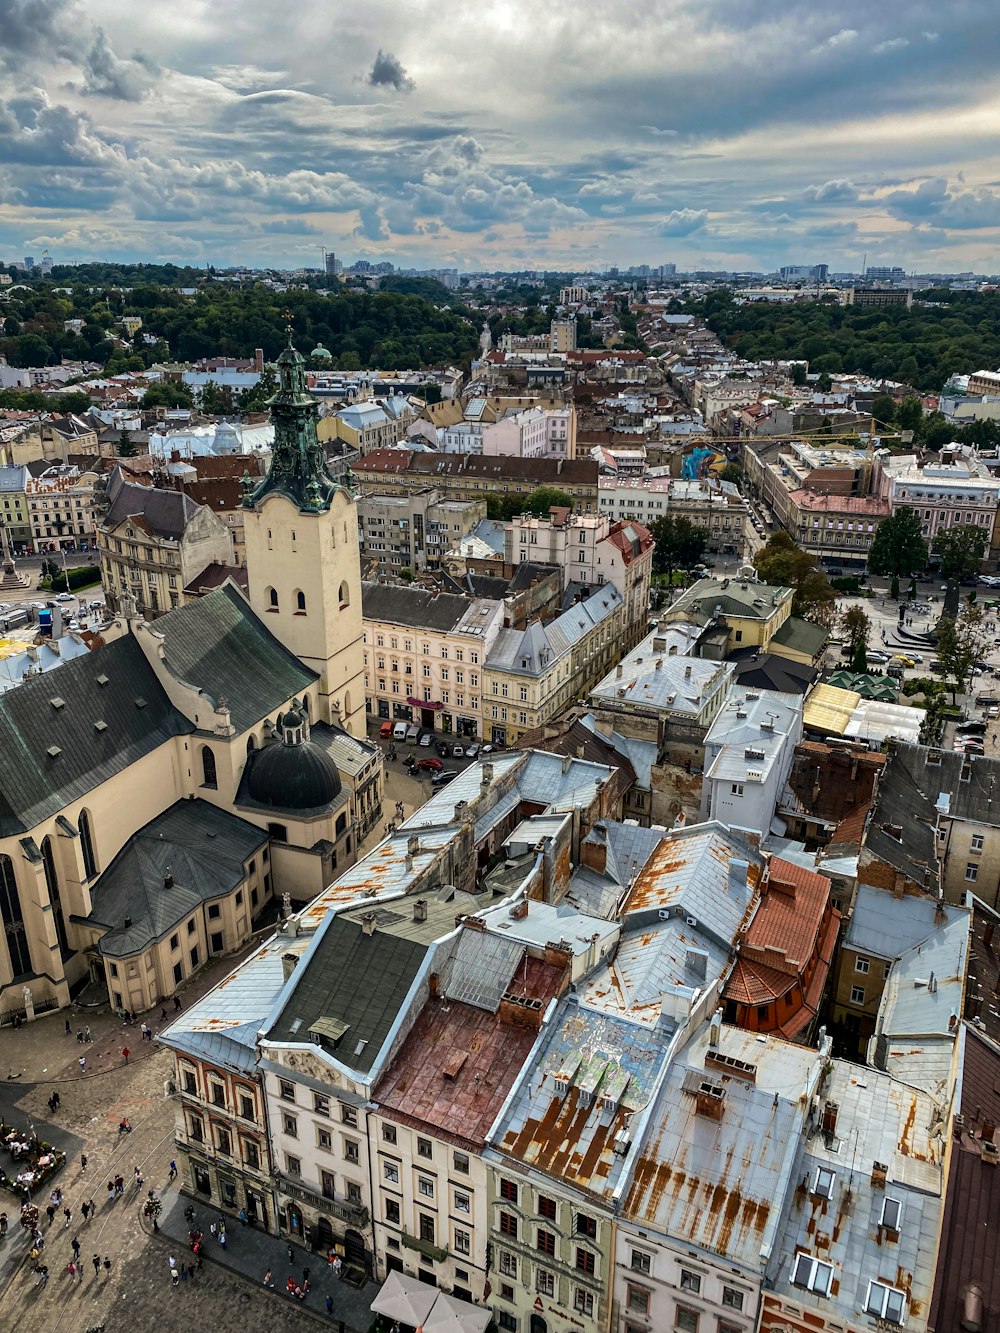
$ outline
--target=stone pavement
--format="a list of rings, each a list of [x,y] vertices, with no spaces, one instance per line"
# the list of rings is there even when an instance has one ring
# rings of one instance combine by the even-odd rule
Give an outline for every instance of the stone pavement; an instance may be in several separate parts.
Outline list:
[[[362,1290],[337,1279],[323,1255],[309,1252],[297,1244],[290,1246],[293,1257],[289,1262],[289,1243],[254,1227],[242,1225],[227,1214],[225,1249],[210,1234],[209,1225],[221,1215],[197,1199],[171,1188],[161,1192],[163,1207],[156,1236],[163,1259],[154,1253],[153,1262],[168,1271],[167,1257],[172,1254],[179,1263],[192,1262],[184,1209],[190,1205],[195,1209],[195,1227],[205,1233],[203,1252],[205,1267],[194,1283],[210,1281],[213,1268],[220,1267],[252,1284],[263,1300],[293,1306],[297,1312],[312,1314],[331,1324],[356,1333],[366,1333],[374,1320],[369,1307],[379,1289],[379,1283],[368,1282]],[[285,1289],[287,1277],[292,1276],[300,1283],[306,1266],[309,1270],[310,1291],[302,1302],[287,1296]],[[273,1293],[263,1288],[262,1280],[269,1267],[272,1271]],[[329,1294],[334,1302],[331,1317],[325,1314],[325,1297]],[[143,1223],[151,1232],[151,1224]]]

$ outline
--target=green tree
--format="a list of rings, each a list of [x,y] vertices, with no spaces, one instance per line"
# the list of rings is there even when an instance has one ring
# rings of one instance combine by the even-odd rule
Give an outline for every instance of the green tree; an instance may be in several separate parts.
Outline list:
[[[851,670],[860,674],[866,673],[868,668],[867,657],[867,639],[863,636],[857,642],[852,650],[850,661],[850,666]]]
[[[900,430],[911,430],[916,432],[919,428],[923,419],[923,406],[920,399],[914,396],[908,396],[898,406],[896,416],[896,422]]]
[[[743,475],[743,471],[739,464],[733,461],[729,461],[725,465],[720,474],[720,480],[738,484],[742,481]]]
[[[879,394],[873,399],[870,410],[877,429],[881,427],[894,425],[896,419],[896,401],[890,394]]]
[[[191,390],[183,382],[167,381],[162,381],[151,385],[145,390],[142,401],[143,407],[190,408],[193,404]]]
[[[820,373],[817,380],[816,387],[818,392],[824,394],[831,392],[832,388],[832,379],[829,373],[824,371]]]
[[[130,432],[126,429],[122,429],[118,440],[117,453],[119,457],[124,458],[134,457],[138,452],[137,447],[131,436]]]
[[[941,574],[947,579],[960,579],[977,571],[987,544],[988,532],[974,524],[960,524],[941,533],[936,540],[936,549],[941,558]]]
[[[207,380],[198,392],[198,400],[200,411],[206,415],[215,416],[224,414],[229,408],[229,398],[225,391],[213,380]]]
[[[539,517],[547,517],[551,508],[556,507],[565,507],[572,510],[574,506],[574,499],[566,492],[554,487],[539,487],[530,493],[523,501],[517,500],[517,512],[529,513]]]
[[[990,646],[990,636],[985,627],[987,612],[981,607],[967,601],[962,607],[957,618],[943,616],[936,627],[937,641],[937,655],[946,676],[949,680],[954,705],[958,688],[965,689],[976,663],[984,657]]]
[[[654,520],[649,529],[654,541],[653,566],[656,573],[666,575],[671,583],[675,568],[689,568],[701,560],[709,538],[708,530],[695,524],[686,516],[668,516]]]
[[[794,386],[804,386],[807,381],[807,367],[805,363],[801,361],[797,361],[792,364],[791,371],[791,379]]]
[[[927,544],[922,535],[920,518],[916,511],[908,506],[904,506],[878,524],[869,552],[868,569],[878,575],[909,576],[911,572],[921,571],[926,567],[928,555]]]
[[[835,613],[836,593],[826,575],[818,565],[815,557],[804,551],[784,531],[773,534],[752,560],[761,580],[773,586],[792,588],[795,594],[792,607],[793,613],[819,624],[830,625]]]
[[[854,606],[840,617],[840,629],[845,638],[853,656],[857,649],[858,645],[866,643],[870,636],[872,622],[861,607]]]
[[[257,413],[266,411],[268,402],[277,393],[277,381],[272,367],[265,366],[256,384],[241,389],[237,395],[237,399],[240,410],[245,413]]]

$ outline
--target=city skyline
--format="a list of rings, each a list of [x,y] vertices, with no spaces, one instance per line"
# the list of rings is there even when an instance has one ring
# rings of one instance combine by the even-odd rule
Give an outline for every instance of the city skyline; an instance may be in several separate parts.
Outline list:
[[[773,270],[783,264],[829,264],[831,271],[900,264],[908,271],[997,271],[1000,252],[1000,171],[995,128],[1000,107],[986,4],[975,0],[938,25],[929,3],[910,0],[877,13],[852,0],[822,13],[793,0],[779,17],[760,0],[614,6],[586,17],[558,0],[541,14],[518,0],[481,12],[417,2],[402,8],[377,0],[362,12],[308,1],[291,12],[246,0],[236,22],[189,0],[163,11],[123,11],[109,0],[7,0],[0,63],[0,257],[52,252],[53,257],[318,267],[322,249],[418,268],[599,270],[610,265],[675,262],[678,269]]]

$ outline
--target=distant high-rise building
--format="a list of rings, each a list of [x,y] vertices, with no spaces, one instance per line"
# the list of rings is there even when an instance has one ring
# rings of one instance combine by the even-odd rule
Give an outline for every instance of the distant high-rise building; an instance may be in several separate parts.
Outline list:
[[[576,350],[577,327],[575,318],[551,320],[550,329],[550,350],[555,353],[568,353]]]
[[[868,266],[865,271],[865,277],[869,280],[875,281],[896,282],[902,281],[906,275],[903,268],[899,266]]]
[[[820,263],[813,266],[810,272],[814,280],[818,282],[826,282],[828,278],[829,268],[828,264],[824,263]]]
[[[337,276],[339,268],[335,253],[327,250],[325,258],[325,271],[328,276]]]
[[[40,267],[42,274],[48,274],[52,271],[53,263],[52,258],[48,256],[44,256],[41,261]]]
[[[658,272],[658,276],[662,278],[676,275],[676,263],[664,263],[659,266]]]
[[[34,270],[35,266],[35,261],[33,256],[24,256],[24,267],[26,271],[30,272]]]

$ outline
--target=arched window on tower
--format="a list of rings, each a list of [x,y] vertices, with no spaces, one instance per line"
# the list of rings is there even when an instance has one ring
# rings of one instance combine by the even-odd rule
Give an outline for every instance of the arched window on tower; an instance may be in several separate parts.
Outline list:
[[[217,777],[216,760],[212,749],[207,745],[202,747],[201,755],[203,772],[203,787],[217,788]]]
[[[246,751],[248,755],[254,752],[256,748],[256,741],[254,735],[250,734],[247,739],[246,746]]]
[[[74,952],[69,946],[63,909],[61,902],[58,875],[56,868],[52,838],[47,836],[41,844],[44,872],[49,900],[52,908],[58,943],[64,960]]]
[[[306,607],[306,598],[304,592],[300,590],[296,590],[295,595],[296,609],[295,614],[304,616],[307,612]]]
[[[81,851],[84,867],[85,878],[89,879],[97,875],[97,864],[94,847],[92,828],[89,813],[85,810],[80,813],[78,824],[78,829],[81,841]]]
[[[339,599],[340,609],[344,609],[350,605],[350,595],[347,580],[341,582],[339,590]]]
[[[279,609],[279,602],[277,590],[272,587],[267,588],[268,604],[268,610],[276,613]]]
[[[12,859],[4,853],[0,858],[0,921],[6,941],[14,980],[33,972]]]

